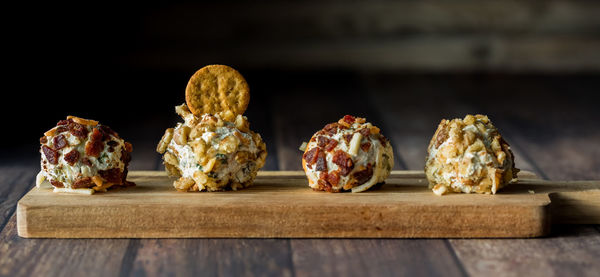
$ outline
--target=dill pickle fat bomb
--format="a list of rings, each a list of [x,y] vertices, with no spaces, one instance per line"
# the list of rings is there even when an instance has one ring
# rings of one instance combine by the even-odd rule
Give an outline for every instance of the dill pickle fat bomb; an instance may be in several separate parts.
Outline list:
[[[266,146],[260,135],[251,131],[246,116],[236,115],[230,111],[226,111],[213,114],[204,114],[200,116],[196,116],[190,112],[187,106],[184,104],[176,107],[176,112],[184,119],[184,123],[178,123],[176,127],[167,129],[156,150],[163,155],[165,168],[170,176],[180,177],[174,183],[174,187],[180,191],[204,191],[237,190],[251,185],[259,169],[263,167],[267,155]]]
[[[346,115],[337,122],[326,125],[323,129],[314,134],[306,147],[302,162],[303,167],[305,171],[311,188],[331,192],[337,192],[350,190],[354,192],[363,192],[378,183],[383,182],[389,175],[394,163],[393,150],[388,140],[381,134],[379,129],[362,118]]]
[[[519,169],[515,168],[514,157],[507,142],[502,137],[498,131],[492,124],[488,117],[483,115],[467,115],[464,119],[442,120],[437,129],[428,147],[428,155],[426,161],[425,172],[431,188],[435,194],[442,195],[449,192],[478,193],[495,194],[499,189],[516,180]]]
[[[41,170],[37,177],[36,183],[39,188],[46,179],[53,186],[55,192],[74,192],[90,194],[96,191],[104,191],[113,186],[129,186],[134,184],[125,180],[128,172],[127,168],[130,161],[131,144],[120,138],[117,133],[105,125],[100,125],[97,121],[84,119],[72,116],[68,116],[66,120],[61,120],[55,127],[48,131],[40,138],[41,148]]]

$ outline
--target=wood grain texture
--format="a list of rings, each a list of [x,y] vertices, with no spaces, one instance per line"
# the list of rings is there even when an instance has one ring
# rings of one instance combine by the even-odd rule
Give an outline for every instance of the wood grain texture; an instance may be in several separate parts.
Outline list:
[[[141,239],[139,249],[135,258],[131,272],[133,276],[265,276],[293,276],[293,266],[290,259],[289,239],[263,239],[259,240],[253,239]]]
[[[547,210],[550,204],[549,191],[558,191],[569,188],[568,184],[531,179],[524,181],[524,185],[510,186],[498,195],[452,194],[442,197],[436,196],[426,187],[427,183],[422,173],[415,171],[396,171],[380,189],[360,194],[341,193],[335,194],[311,191],[298,171],[290,178],[280,173],[261,172],[253,187],[236,192],[210,193],[178,193],[170,187],[171,182],[164,172],[132,171],[131,178],[139,186],[92,196],[55,194],[49,190],[35,188],[20,201],[18,207],[19,235],[26,237],[80,237],[84,238],[111,237],[313,237],[530,237],[546,235],[549,215]],[[580,184],[581,189],[600,189],[600,183],[592,182],[587,184]],[[529,193],[534,187],[536,194]],[[576,205],[569,208],[582,208]]]
[[[16,217],[14,215],[0,235],[0,276],[108,276],[118,276],[130,240],[106,239],[75,240],[69,239],[48,240],[44,239],[25,239],[17,236]]]
[[[436,239],[413,240],[403,239],[333,239],[329,240],[317,239],[293,239],[290,244],[293,250],[293,259],[296,276],[313,276],[317,275],[332,276],[465,276],[461,267],[454,258],[452,251],[444,240]]]
[[[522,239],[488,240],[490,239],[459,240],[455,239],[451,240],[452,245],[458,257],[464,265],[469,275],[480,276],[596,276],[600,268],[597,258],[600,253],[600,233],[591,226],[564,225],[554,229],[554,236],[543,239],[534,239],[530,240]]]

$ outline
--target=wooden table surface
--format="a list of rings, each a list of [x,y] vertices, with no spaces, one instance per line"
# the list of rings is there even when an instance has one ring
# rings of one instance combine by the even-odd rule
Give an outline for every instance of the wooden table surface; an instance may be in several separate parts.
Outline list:
[[[0,276],[42,275],[57,276],[201,275],[288,276],[349,276],[398,275],[488,276],[495,275],[518,276],[597,276],[600,268],[600,226],[570,225],[553,226],[552,236],[536,239],[24,239],[17,236],[15,213],[16,203],[32,186],[39,167],[37,145],[6,149],[0,162]],[[600,82],[593,77],[529,76],[403,76],[375,74],[340,74],[328,79],[318,75],[279,77],[261,81],[250,76],[249,80],[253,92],[248,114],[252,129],[260,132],[267,142],[269,154],[265,170],[301,170],[298,146],[326,123],[334,121],[346,114],[364,116],[380,128],[393,144],[396,160],[395,169],[422,169],[427,143],[442,117],[461,117],[468,113],[487,113],[512,146],[518,167],[535,172],[542,178],[556,180],[600,180],[600,110],[592,96],[600,87]],[[138,120],[127,128],[115,129],[134,144],[132,170],[161,170],[160,156],[153,150],[163,131],[177,120],[171,107],[183,101],[182,93],[178,102],[164,104],[166,113]]]

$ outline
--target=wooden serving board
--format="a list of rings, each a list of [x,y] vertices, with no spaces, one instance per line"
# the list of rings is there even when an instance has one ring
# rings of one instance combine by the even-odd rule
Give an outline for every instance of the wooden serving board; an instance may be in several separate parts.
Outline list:
[[[436,196],[429,190],[423,173],[419,171],[395,171],[381,188],[363,193],[330,193],[311,191],[302,171],[260,172],[253,187],[239,191],[200,193],[183,193],[175,191],[164,172],[150,171],[132,171],[129,179],[137,183],[136,187],[113,190],[93,195],[58,194],[49,189],[34,188],[19,201],[17,209],[18,235],[30,238],[197,238],[205,237],[222,238],[258,237],[263,238],[365,238],[369,237],[404,238],[434,237],[441,238],[470,237],[536,237],[548,234],[550,222],[585,223],[600,223],[600,181],[571,182],[554,182],[539,180],[533,173],[521,172],[520,183],[511,186],[495,195],[455,194]]]

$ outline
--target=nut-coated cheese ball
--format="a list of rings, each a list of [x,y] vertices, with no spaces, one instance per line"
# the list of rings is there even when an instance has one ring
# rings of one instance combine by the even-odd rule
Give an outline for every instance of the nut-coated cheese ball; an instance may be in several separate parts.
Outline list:
[[[250,186],[256,176],[259,169],[263,167],[267,155],[266,146],[259,134],[250,130],[246,117],[234,114],[230,111],[221,112],[214,114],[204,114],[198,117],[191,113],[185,104],[176,107],[176,112],[184,119],[184,123],[178,123],[176,127],[167,129],[157,148],[158,153],[164,154],[163,158],[165,167],[170,176],[178,177],[173,186],[180,191],[211,191],[236,190]]]
[[[435,194],[442,195],[449,192],[478,193],[494,194],[500,189],[516,179],[518,170],[515,166],[514,157],[507,142],[502,137],[486,115],[467,115],[464,119],[442,120],[437,129],[428,147],[428,155],[426,161],[425,172],[431,188]]]

